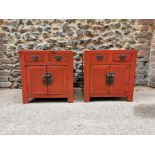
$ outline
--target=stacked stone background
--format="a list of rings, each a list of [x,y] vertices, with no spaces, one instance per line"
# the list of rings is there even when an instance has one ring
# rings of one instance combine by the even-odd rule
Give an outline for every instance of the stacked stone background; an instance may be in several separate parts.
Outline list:
[[[150,47],[153,31],[154,33],[154,27],[153,20],[123,19],[84,19],[61,19],[63,20],[57,19],[44,20],[38,19],[7,19],[3,20],[0,20],[0,87],[21,88],[21,81],[19,67],[20,69],[17,51],[21,49],[37,49],[68,50],[74,50],[74,87],[82,87],[82,61],[81,56],[84,50],[89,49],[137,49],[138,53],[136,73],[136,84],[143,85],[148,85],[148,71],[149,67]]]
[[[149,69],[148,78],[148,86],[155,87],[155,19],[154,21],[154,29],[152,38],[151,42],[150,57]]]

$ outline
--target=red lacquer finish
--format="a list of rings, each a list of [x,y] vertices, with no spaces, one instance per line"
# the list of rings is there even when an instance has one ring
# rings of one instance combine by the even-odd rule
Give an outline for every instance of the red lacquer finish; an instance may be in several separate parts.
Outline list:
[[[29,102],[29,98],[67,98],[69,103],[73,102],[73,52],[71,51],[61,51],[39,50],[32,50],[24,51],[26,50],[21,50],[20,52],[19,50],[20,67],[22,83],[22,87],[23,103],[27,103]]]
[[[91,96],[92,97],[126,97],[128,102],[133,101],[134,84],[135,78],[136,59],[137,55],[137,51],[135,50],[92,50],[90,51],[84,51],[83,60],[84,85],[84,101],[86,102],[90,101]],[[110,79],[108,76],[110,73]]]

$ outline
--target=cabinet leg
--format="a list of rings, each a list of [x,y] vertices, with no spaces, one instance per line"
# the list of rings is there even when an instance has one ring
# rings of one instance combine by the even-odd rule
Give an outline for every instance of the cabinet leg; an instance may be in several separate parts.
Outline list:
[[[84,97],[84,102],[89,102],[90,101],[90,97]]]
[[[29,100],[29,98],[27,97],[23,97],[23,104],[28,104]]]
[[[73,97],[68,97],[67,99],[68,103],[72,103],[73,101]]]
[[[129,96],[128,95],[127,100],[128,102],[132,102],[133,101],[133,97]]]

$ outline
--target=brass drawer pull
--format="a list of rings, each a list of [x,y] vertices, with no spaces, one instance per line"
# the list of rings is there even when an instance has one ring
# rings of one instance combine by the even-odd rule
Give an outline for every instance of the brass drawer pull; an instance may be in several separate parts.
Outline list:
[[[55,58],[56,61],[61,61],[63,57],[59,55],[56,55]]]
[[[120,54],[122,55],[120,55],[117,57],[121,60],[119,61],[124,61],[126,59],[126,55]]]
[[[97,61],[102,61],[104,57],[103,55],[97,55],[96,57]]]
[[[32,61],[37,62],[39,60],[39,56],[37,55],[32,55]]]

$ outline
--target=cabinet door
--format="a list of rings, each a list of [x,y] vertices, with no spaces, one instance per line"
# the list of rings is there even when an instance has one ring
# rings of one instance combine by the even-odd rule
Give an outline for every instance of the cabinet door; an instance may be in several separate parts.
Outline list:
[[[130,70],[130,66],[128,65],[111,65],[110,68],[110,73],[113,73],[114,74],[113,83],[110,87],[110,94],[118,94],[122,95],[126,94],[126,91],[129,80]]]
[[[43,84],[43,76],[46,72],[46,66],[28,66],[27,69],[27,76],[28,86],[28,90],[29,94],[33,95],[34,94],[47,94],[47,86]]]
[[[51,75],[51,83],[52,84],[48,85],[47,89],[48,87],[48,94],[66,94],[67,92],[67,67],[65,66],[47,66],[47,73],[50,73]]]
[[[99,95],[102,94],[108,94],[109,92],[109,85],[106,84],[106,74],[109,73],[109,66],[107,65],[93,65],[91,66],[90,81],[90,92],[93,94]]]

